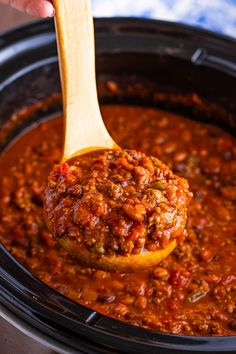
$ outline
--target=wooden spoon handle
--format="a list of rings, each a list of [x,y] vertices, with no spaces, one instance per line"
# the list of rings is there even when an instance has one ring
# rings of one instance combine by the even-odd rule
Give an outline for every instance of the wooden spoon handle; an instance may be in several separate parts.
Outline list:
[[[87,148],[100,148],[102,147],[113,148],[115,144],[106,129],[101,116],[98,103],[96,86],[95,63],[94,36],[94,31],[90,0],[54,0],[53,3],[56,11],[55,20],[60,68],[61,81],[62,86],[65,128],[64,126],[65,136],[64,151],[62,160],[65,160],[72,156],[87,150]]]

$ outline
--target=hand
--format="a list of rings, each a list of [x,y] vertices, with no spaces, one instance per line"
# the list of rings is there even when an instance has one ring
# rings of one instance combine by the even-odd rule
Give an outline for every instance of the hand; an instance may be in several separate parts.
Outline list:
[[[48,17],[52,17],[54,14],[54,9],[52,4],[51,1],[47,0],[0,0],[0,4],[3,4],[8,5],[18,10],[26,13],[32,16],[37,17],[43,17],[41,18]]]

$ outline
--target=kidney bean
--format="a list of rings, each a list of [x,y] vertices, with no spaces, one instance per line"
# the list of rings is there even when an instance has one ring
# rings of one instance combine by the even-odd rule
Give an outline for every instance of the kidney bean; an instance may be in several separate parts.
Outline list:
[[[147,304],[147,300],[144,296],[140,296],[136,299],[135,304],[135,306],[140,309],[142,310],[146,308]]]
[[[115,295],[99,295],[98,297],[98,301],[102,302],[103,303],[111,303],[115,301],[116,297]]]
[[[170,274],[169,280],[172,285],[177,287],[181,289],[187,286],[188,285],[191,278],[191,274],[187,271],[183,270],[173,269]]]
[[[156,267],[153,271],[154,276],[158,279],[166,279],[169,275],[169,273],[167,269],[160,267]]]

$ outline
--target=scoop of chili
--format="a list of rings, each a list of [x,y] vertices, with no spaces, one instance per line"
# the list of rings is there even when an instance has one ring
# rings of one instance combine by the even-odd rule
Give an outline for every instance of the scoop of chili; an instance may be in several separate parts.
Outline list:
[[[101,257],[105,255],[116,255],[129,256],[165,248],[169,242],[175,238],[178,243],[186,235],[185,228],[187,213],[187,208],[192,195],[189,191],[189,187],[186,180],[177,176],[165,165],[159,159],[152,157],[147,157],[144,153],[133,150],[101,150],[78,156],[54,167],[48,179],[48,183],[45,194],[45,214],[51,231],[56,239],[61,238],[69,238],[74,241],[79,248],[88,250],[91,254]]]

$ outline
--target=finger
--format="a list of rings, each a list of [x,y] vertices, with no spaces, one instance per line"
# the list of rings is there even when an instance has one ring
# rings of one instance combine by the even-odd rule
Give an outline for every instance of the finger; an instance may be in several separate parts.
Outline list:
[[[30,0],[27,5],[26,8],[26,12],[30,15],[36,17],[42,17],[42,18],[46,17],[50,17],[54,16],[54,10],[53,6],[50,1],[44,0],[40,0],[36,1],[34,0]]]
[[[36,17],[43,17],[41,18],[48,17],[52,17],[54,14],[54,10],[53,6],[50,1],[44,0],[9,0],[9,4],[13,7],[30,15]]]

